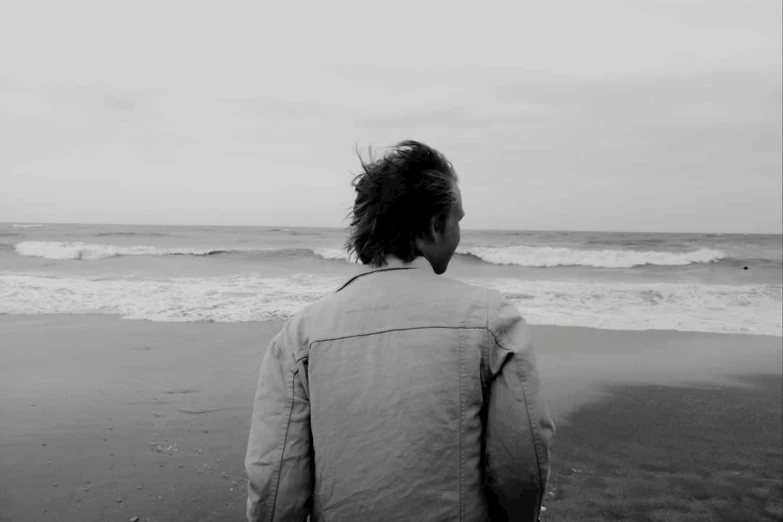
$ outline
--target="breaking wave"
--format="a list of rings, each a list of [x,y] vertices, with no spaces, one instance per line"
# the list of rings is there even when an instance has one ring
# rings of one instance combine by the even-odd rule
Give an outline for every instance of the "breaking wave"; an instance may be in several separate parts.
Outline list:
[[[673,266],[716,262],[726,258],[727,254],[719,250],[703,249],[683,253],[658,251],[616,250],[587,250],[551,247],[510,246],[512,247],[475,247],[458,251],[459,254],[472,256],[484,262],[499,265],[514,265],[528,267],[578,266],[604,268],[629,268],[648,265]]]
[[[333,292],[344,282],[342,278],[302,274],[279,277],[265,277],[255,273],[207,278],[139,279],[113,279],[0,272],[0,314],[111,314],[130,319],[172,322],[194,322],[201,321],[234,322],[286,319],[306,306]],[[674,330],[783,336],[783,287],[779,285],[739,285],[659,283],[618,283],[535,281],[508,279],[482,279],[466,281],[497,289],[513,302],[532,324],[559,325],[628,330]]]
[[[172,237],[172,234],[157,232],[103,232],[94,234],[95,237],[139,237],[137,236],[146,237]]]
[[[268,256],[285,256],[289,257],[304,256],[316,256],[326,260],[349,260],[344,250],[324,248],[312,249],[236,249],[176,247],[172,248],[162,248],[144,245],[128,246],[75,242],[31,241],[26,241],[15,244],[15,250],[18,255],[43,258],[54,260],[96,260],[124,256],[177,256],[181,255],[198,256],[209,256],[223,254],[234,254]]]
[[[514,246],[501,248],[475,247],[457,251],[458,255],[494,265],[510,265],[526,267],[542,267],[577,266],[603,268],[629,268],[648,265],[661,266],[678,266],[713,263],[730,259],[723,251],[704,249],[681,253],[658,251],[614,250],[585,250],[566,248]],[[232,254],[264,256],[309,257],[315,256],[327,260],[355,261],[341,248],[300,248],[278,249],[250,248],[245,249],[229,248],[159,247],[145,245],[127,246],[94,243],[43,241],[23,241],[15,246],[16,254],[56,260],[95,260],[121,256],[168,256],[177,255],[206,256],[222,254]]]
[[[18,255],[36,257],[57,260],[94,260],[120,256],[139,256],[143,255],[154,256],[177,255],[209,255],[223,252],[219,250],[190,248],[161,248],[150,246],[122,246],[73,242],[26,241],[16,244],[15,249]]]

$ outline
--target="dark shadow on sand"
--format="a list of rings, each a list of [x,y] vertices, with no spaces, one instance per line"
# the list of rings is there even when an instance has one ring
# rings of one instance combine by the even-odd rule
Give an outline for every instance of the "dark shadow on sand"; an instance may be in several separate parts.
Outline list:
[[[546,502],[548,509],[545,520],[568,521],[783,521],[783,441],[783,377],[765,375],[739,379],[745,386],[717,386],[679,387],[654,385],[644,386],[612,386],[606,399],[579,408],[558,431],[552,457],[552,476]]]

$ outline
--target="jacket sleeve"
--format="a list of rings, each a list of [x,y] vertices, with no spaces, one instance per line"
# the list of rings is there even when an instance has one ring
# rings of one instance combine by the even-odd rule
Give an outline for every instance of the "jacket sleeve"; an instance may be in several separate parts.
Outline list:
[[[498,293],[492,291],[489,304],[488,327],[490,334],[488,354],[488,396],[486,400],[485,451],[485,484],[492,520],[538,521],[549,475],[549,447],[556,430],[541,395],[539,377],[529,327],[515,307]]]
[[[310,511],[314,480],[312,440],[310,428],[310,403],[292,355],[279,345],[279,338],[275,338],[268,348],[262,361],[254,402],[250,433],[245,462],[248,479],[247,517],[249,522],[305,521]]]

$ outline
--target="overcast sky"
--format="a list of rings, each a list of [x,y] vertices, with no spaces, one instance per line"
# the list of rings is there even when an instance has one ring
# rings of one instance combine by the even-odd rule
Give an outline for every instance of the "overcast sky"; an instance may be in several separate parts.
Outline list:
[[[464,196],[466,228],[743,232],[781,232],[782,146],[781,0],[600,0],[473,2],[408,0],[295,2],[168,0],[7,0],[0,3],[0,221],[340,226],[352,200],[351,175],[359,165],[353,148],[380,147],[415,138],[442,150],[457,168]]]

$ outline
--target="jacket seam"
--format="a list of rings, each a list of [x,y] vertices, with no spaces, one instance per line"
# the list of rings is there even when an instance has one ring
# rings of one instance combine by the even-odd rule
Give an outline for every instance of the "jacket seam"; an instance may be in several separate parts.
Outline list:
[[[514,357],[516,361],[517,370],[521,381],[524,404],[527,412],[528,424],[533,442],[536,459],[536,463],[539,486],[542,496],[544,484],[541,462],[543,458],[541,454],[541,444],[538,436],[538,432],[534,429],[534,425],[538,423],[538,419],[534,408],[529,399],[529,392],[528,385],[525,374],[521,366],[522,363],[519,357]],[[496,341],[496,344],[504,350],[509,350],[500,343]]]
[[[541,464],[543,458],[542,447],[538,432],[534,429],[534,425],[541,423],[529,399],[530,396],[525,372],[522,369],[520,357],[515,357],[517,365],[517,369],[521,381],[524,404],[527,412],[528,424],[533,442],[537,470],[540,502],[542,501],[545,494],[545,484],[544,475]],[[490,327],[489,320],[489,302],[487,302],[487,330],[493,337],[496,345],[503,349],[513,353],[513,351],[504,347]]]
[[[541,444],[538,435],[538,431],[534,429],[534,425],[539,424],[537,416],[535,413],[535,408],[532,407],[529,399],[528,386],[526,379],[521,368],[521,362],[518,358],[517,362],[517,366],[522,378],[522,384],[525,402],[528,413],[528,422],[533,440],[535,449],[536,459],[538,474],[540,494],[540,498],[543,502],[543,489],[544,485],[543,474],[541,464],[542,457],[540,451]]]
[[[482,349],[482,356],[486,356],[486,370],[487,375],[482,375],[482,379],[485,379],[485,385],[487,392],[489,389],[489,382],[491,380],[487,378],[491,372],[491,365],[489,347],[485,345]],[[489,291],[487,289],[485,299],[486,299],[485,312],[485,331],[490,334],[497,343],[497,340],[490,328],[489,315]]]
[[[460,375],[459,420],[459,452],[460,456],[459,465],[459,520],[462,521],[464,516],[464,473],[465,469],[464,454],[464,440],[465,432],[464,414],[465,376],[465,367],[464,348],[460,332],[458,335],[458,342],[460,362]]]
[[[269,507],[270,520],[274,520],[274,513],[278,492],[279,480],[282,469],[282,464],[285,453],[285,445],[287,440],[288,432],[290,428],[290,423],[291,415],[294,405],[294,399],[293,386],[295,386],[294,378],[294,374],[288,371],[291,388],[291,392],[290,403],[286,417],[285,428],[282,432],[279,442],[280,452],[279,462],[275,470],[273,480],[273,493],[268,501]]]
[[[481,330],[486,328],[483,326],[464,326],[430,325],[430,326],[399,328],[395,328],[366,333],[330,338],[321,339],[311,342],[308,347],[312,348],[314,344],[334,341],[362,337],[366,337],[386,333],[401,331],[408,331],[430,329],[444,329],[467,330]],[[297,362],[308,356],[304,355],[297,359]]]
[[[481,480],[482,492],[486,486],[487,472],[490,464],[487,452],[487,447],[485,435],[487,426],[488,412],[488,406],[491,399],[490,395],[491,367],[489,344],[489,337],[492,333],[489,327],[489,290],[485,290],[485,313],[484,336],[485,341],[482,347],[482,358],[485,365],[482,369],[482,416],[481,459]]]
[[[314,500],[317,504],[319,513],[319,517],[318,517],[321,522],[328,522],[323,507],[321,500],[320,495],[315,489],[314,494]],[[313,517],[311,513],[311,522],[314,517]]]
[[[356,275],[343,284],[335,293],[338,293],[348,286],[356,280],[362,277],[370,275],[381,272],[400,270],[412,270],[417,268],[415,267],[389,267],[387,268],[380,268]]]
[[[524,397],[524,402],[527,412],[529,426],[534,445],[539,483],[543,495],[544,480],[543,479],[543,471],[541,467],[541,462],[543,458],[541,450],[541,443],[537,431],[533,428],[534,424],[538,424],[539,419],[535,413],[535,409],[529,399],[529,392],[527,380],[521,366],[521,361],[519,357],[515,357],[517,365],[517,370],[519,374],[522,385],[522,389]],[[498,340],[493,331],[489,330],[495,338],[495,342],[500,348],[513,352],[504,347]]]

